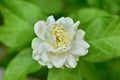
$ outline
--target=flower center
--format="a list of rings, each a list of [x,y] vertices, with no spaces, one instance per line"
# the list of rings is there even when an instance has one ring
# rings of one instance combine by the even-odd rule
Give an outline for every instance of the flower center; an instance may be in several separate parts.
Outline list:
[[[63,49],[67,48],[68,45],[72,39],[72,37],[69,31],[67,31],[66,27],[63,25],[59,24],[55,24],[51,26],[53,27],[51,28],[49,33],[55,38],[55,42],[53,44],[49,44],[54,48],[59,48]]]

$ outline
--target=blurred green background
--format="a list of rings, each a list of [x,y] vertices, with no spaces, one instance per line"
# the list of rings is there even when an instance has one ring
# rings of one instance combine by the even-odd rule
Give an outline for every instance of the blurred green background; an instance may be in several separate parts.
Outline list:
[[[120,13],[120,0],[0,0],[0,80],[120,80],[120,17],[119,19]],[[36,21],[41,20],[46,20],[46,18],[50,15],[52,15],[57,19],[62,16],[69,17],[73,18],[74,21],[80,20],[82,25],[78,28],[81,28],[86,31],[86,38],[85,38],[91,45],[90,51],[86,57],[81,57],[77,67],[74,69],[55,69],[48,70],[47,67],[40,66],[37,62],[32,59],[32,55],[31,42],[35,35],[33,31],[33,28]],[[105,37],[110,36],[119,36],[116,38],[111,37],[110,39],[100,40],[99,39],[99,35],[103,38],[101,34],[105,32],[106,31],[105,36],[104,34]],[[97,37],[98,39],[96,42],[92,39],[96,39]],[[111,33],[114,32],[114,34]]]

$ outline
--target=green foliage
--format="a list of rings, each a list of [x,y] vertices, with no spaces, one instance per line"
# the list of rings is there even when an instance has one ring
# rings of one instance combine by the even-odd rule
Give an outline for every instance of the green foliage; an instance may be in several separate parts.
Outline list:
[[[108,70],[109,76],[111,76],[109,79],[111,78],[111,80],[115,80],[120,79],[120,67],[119,69],[120,63],[120,59],[116,59],[112,60],[106,63],[104,63]]]
[[[34,72],[40,69],[42,67],[34,61],[31,56],[32,55],[31,51],[32,52],[31,48],[27,48],[25,49],[18,54],[11,62],[8,66],[6,70],[5,74],[4,78],[5,76],[4,80],[27,80],[25,79],[28,73]]]
[[[120,47],[119,49],[120,45],[119,46],[120,42],[120,17],[118,16],[114,16],[106,15],[108,14],[99,10],[89,9],[83,9],[85,10],[81,10],[76,14],[78,15],[71,15],[78,20],[82,20],[81,21],[82,24],[81,24],[80,28],[84,29],[88,35],[85,36],[87,37],[85,37],[87,41],[91,44],[91,46],[89,50],[89,54],[83,58],[85,59],[83,60],[87,60],[93,62],[98,62],[105,61],[110,59],[119,57],[120,56],[119,52],[120,54]],[[90,13],[87,13],[88,12]]]
[[[103,79],[99,76],[98,70],[97,70],[95,65],[92,63],[87,62],[83,61],[79,61],[78,67],[80,68],[80,72],[81,72],[82,79],[89,80],[105,80]]]
[[[46,79],[46,78],[47,72],[46,68],[44,68],[35,61],[32,58],[32,52],[31,47],[30,49],[32,39],[35,37],[33,30],[34,26],[34,23],[39,20],[43,20],[47,18],[48,15],[55,15],[56,20],[59,17],[64,16],[68,16],[72,17],[75,21],[80,20],[82,24],[78,27],[86,32],[85,39],[87,41],[90,43],[90,46],[88,55],[81,57],[76,68],[72,69],[68,69],[66,68],[62,69],[58,69],[54,68],[49,70],[47,80],[119,80],[120,78],[120,67],[119,69],[120,63],[120,16],[119,18],[120,12],[120,0],[56,0],[4,0],[0,0],[0,50],[0,54],[9,50],[11,51],[12,55],[16,55],[11,61],[7,62],[6,62],[7,67],[5,71],[4,78],[4,80],[27,80],[27,76],[30,74],[34,76],[38,70],[39,72],[40,70],[39,76],[37,73],[36,78],[40,78],[38,80],[42,80]],[[6,60],[7,59],[9,60],[12,59],[8,56],[4,56]],[[2,48],[6,47],[4,52]],[[45,77],[41,74],[46,74]],[[2,60],[1,56],[0,55],[0,60]],[[6,55],[10,55],[8,54],[6,53]],[[1,63],[0,61],[0,65],[2,65]],[[42,78],[40,77],[43,76]]]
[[[91,48],[89,50],[89,54],[83,59],[87,59],[88,61],[97,62],[105,61],[113,58],[117,58],[120,57],[120,17],[116,16],[111,16],[113,17],[104,17],[98,18],[93,20],[88,23],[86,23],[85,26],[83,24],[82,26],[87,28],[84,28],[86,32],[86,34],[90,34],[85,36],[87,37],[86,38],[89,42],[91,44]]]
[[[40,9],[31,3],[24,1],[14,0],[8,1],[10,0],[2,0],[0,4],[0,6],[1,12],[4,18],[4,26],[3,24],[0,28],[0,41],[6,45],[7,46],[13,48],[25,45],[26,43],[26,46],[28,42],[30,43],[32,38],[34,37],[33,28],[33,23],[34,23],[39,19],[43,19],[43,14],[42,14]]]
[[[27,0],[29,1],[41,8],[45,13],[52,14],[57,14],[61,12],[59,11],[61,11],[63,7],[63,3],[62,0]]]
[[[51,69],[51,70],[49,70],[49,74],[48,74],[48,80],[59,80],[60,79],[60,80],[82,80],[80,73],[82,73],[80,72],[79,68],[76,68],[76,69]],[[55,77],[54,75],[56,75]],[[57,75],[56,74],[57,74]],[[53,77],[54,76],[54,77]]]
[[[92,20],[100,17],[109,16],[109,14],[104,11],[98,10],[100,9],[89,8],[86,8],[78,10],[78,13],[77,11],[75,15],[74,13],[70,15],[70,16],[76,20],[80,20],[82,24],[83,23],[88,22]],[[86,28],[87,28],[87,27],[86,26]]]
[[[112,14],[119,14],[120,10],[120,0],[87,0],[87,1],[90,6],[98,8],[109,12]]]

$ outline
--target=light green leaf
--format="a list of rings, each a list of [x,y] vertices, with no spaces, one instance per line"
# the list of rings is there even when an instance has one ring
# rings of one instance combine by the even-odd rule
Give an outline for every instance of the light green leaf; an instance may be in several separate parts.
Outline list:
[[[75,69],[54,69],[56,68],[49,70],[48,79],[46,80],[82,80],[81,76],[81,72],[80,72],[79,68]]]
[[[42,68],[37,62],[32,59],[32,55],[31,52],[32,52],[31,48],[27,48],[25,49],[18,54],[10,63],[7,68],[5,72],[4,80],[21,80],[25,79],[25,78],[29,72],[30,73],[31,73],[36,71],[41,68]]]
[[[111,59],[120,57],[120,17],[116,16],[112,16],[110,17],[105,17],[97,18],[93,20],[82,24],[81,27],[81,28],[85,30],[86,34],[85,39],[89,42],[91,47],[89,48],[89,52],[87,56],[83,57],[84,59],[85,60],[93,62],[99,62],[109,60]]]
[[[81,21],[81,24],[79,28],[84,30],[86,32],[85,39],[85,40],[89,42],[90,46],[88,55],[84,56],[86,57],[80,57],[83,58],[85,60],[93,62],[100,62],[108,60],[115,58],[120,57],[120,17],[118,16],[112,16],[108,15],[102,11],[98,11],[94,9],[83,9],[82,11],[81,9],[77,15],[76,14],[72,15],[77,17],[75,17],[76,19]]]
[[[15,48],[21,46],[23,47],[24,44],[24,48],[29,42],[29,45],[31,41],[34,36],[33,29],[34,24],[32,23],[34,23],[39,19],[43,19],[44,16],[43,15],[40,9],[41,8],[39,8],[35,5],[26,1],[16,0],[2,0],[0,4],[0,9],[4,19],[4,25],[2,26],[0,26],[0,41],[9,47],[13,48],[13,47]]]

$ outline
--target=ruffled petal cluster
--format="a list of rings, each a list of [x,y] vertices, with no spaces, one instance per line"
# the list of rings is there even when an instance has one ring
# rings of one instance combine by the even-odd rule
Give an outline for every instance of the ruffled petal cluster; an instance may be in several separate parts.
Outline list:
[[[58,68],[68,67],[69,68],[75,68],[77,64],[78,59],[79,61],[79,56],[83,56],[87,54],[88,52],[88,48],[91,46],[84,40],[85,32],[81,29],[78,30],[78,27],[80,23],[78,20],[75,24],[74,22],[71,18],[67,17],[63,17],[59,18],[56,22],[53,16],[49,16],[47,20],[48,21],[42,21],[42,20],[37,22],[34,27],[34,31],[37,36],[37,37],[32,40],[33,58],[34,59],[41,65],[46,66],[49,68],[55,67]]]

